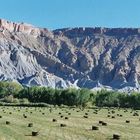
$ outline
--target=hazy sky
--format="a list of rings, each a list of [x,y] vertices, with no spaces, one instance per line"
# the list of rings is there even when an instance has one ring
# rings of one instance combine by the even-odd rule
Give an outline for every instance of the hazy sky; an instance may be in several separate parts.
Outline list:
[[[96,27],[94,26],[103,27],[140,27],[140,0],[0,0],[0,18],[2,18],[13,21],[22,22],[22,21],[36,25],[36,26],[45,27],[52,29],[68,27]]]

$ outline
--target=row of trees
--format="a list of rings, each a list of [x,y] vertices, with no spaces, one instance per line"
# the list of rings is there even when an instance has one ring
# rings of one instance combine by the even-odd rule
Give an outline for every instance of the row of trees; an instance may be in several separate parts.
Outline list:
[[[16,97],[21,98],[26,98],[31,102],[35,103],[36,102],[42,102],[55,105],[60,105],[62,104],[70,106],[76,105],[77,106],[85,106],[93,100],[93,95],[94,95],[90,90],[86,89],[76,89],[72,88],[66,89],[54,89],[47,87],[40,87],[34,86],[36,87],[24,88],[16,95]]]
[[[15,103],[29,103],[27,102],[35,103],[45,103],[55,105],[60,105],[77,106],[83,106],[83,107],[92,105],[103,107],[105,106],[110,107],[125,107],[140,108],[140,93],[133,93],[129,94],[125,93],[121,93],[116,91],[111,91],[103,90],[97,91],[97,92],[86,89],[76,89],[72,88],[66,89],[55,89],[48,87],[41,87],[37,86],[29,87],[23,87],[20,85],[14,82],[0,82],[0,101],[2,102]]]
[[[116,92],[118,91],[112,91],[100,90],[102,91],[98,91],[96,95],[96,102],[95,100],[96,106],[104,107],[102,106],[115,107],[127,107],[136,108],[140,108],[140,93],[136,92],[132,92],[131,94]]]

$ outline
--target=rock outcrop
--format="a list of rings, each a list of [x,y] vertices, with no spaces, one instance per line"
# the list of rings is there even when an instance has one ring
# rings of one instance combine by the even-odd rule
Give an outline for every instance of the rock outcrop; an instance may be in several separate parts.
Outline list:
[[[38,28],[28,24],[22,23],[15,23],[4,20],[0,20],[0,80],[15,80],[19,82],[24,85],[36,85],[45,86],[66,88],[71,86],[88,88],[92,89],[96,87],[104,87],[116,89],[127,90],[131,89],[138,90],[140,89],[139,83],[140,81],[140,29],[134,28],[116,28],[112,29],[106,28],[71,28],[61,29],[50,31],[45,28]]]

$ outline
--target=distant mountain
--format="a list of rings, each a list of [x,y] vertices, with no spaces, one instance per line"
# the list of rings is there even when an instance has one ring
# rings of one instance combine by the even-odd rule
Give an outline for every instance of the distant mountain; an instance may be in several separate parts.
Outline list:
[[[0,80],[18,81],[22,84],[27,85],[35,85],[57,87],[63,88],[70,87],[80,87],[93,89],[94,88],[100,88],[104,87],[116,89],[127,90],[132,90],[130,89],[139,90],[140,88],[139,82],[140,80],[140,29],[132,28],[69,28],[61,29],[50,31],[45,28],[38,28],[28,24],[22,23],[15,23],[11,22],[1,19],[0,22]]]

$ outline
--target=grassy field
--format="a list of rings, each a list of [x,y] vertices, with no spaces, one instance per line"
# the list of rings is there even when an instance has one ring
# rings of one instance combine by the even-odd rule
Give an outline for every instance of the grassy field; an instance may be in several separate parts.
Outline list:
[[[0,115],[2,116],[0,119],[0,140],[110,140],[113,138],[113,134],[118,134],[121,136],[120,139],[125,140],[140,140],[140,125],[139,116],[133,116],[134,114],[138,115],[139,111],[133,111],[129,109],[125,110],[123,109],[117,110],[119,109],[84,109],[83,111],[77,108],[73,109],[63,108],[64,109],[58,108],[57,109],[53,108],[51,113],[49,108],[33,108],[21,107],[23,108],[17,107],[0,107]],[[37,131],[39,135],[37,136],[32,136],[32,131]],[[99,130],[92,130],[92,126],[97,126]],[[33,123],[33,127],[28,127],[28,123]],[[99,121],[102,121],[108,124],[102,125]],[[60,124],[66,124],[66,127],[60,127]],[[6,120],[10,122],[10,124],[6,124]],[[55,119],[58,121],[54,122],[51,120]],[[131,121],[127,123],[126,124],[126,120]],[[112,118],[113,115],[116,118]],[[83,116],[89,117],[87,118]]]

